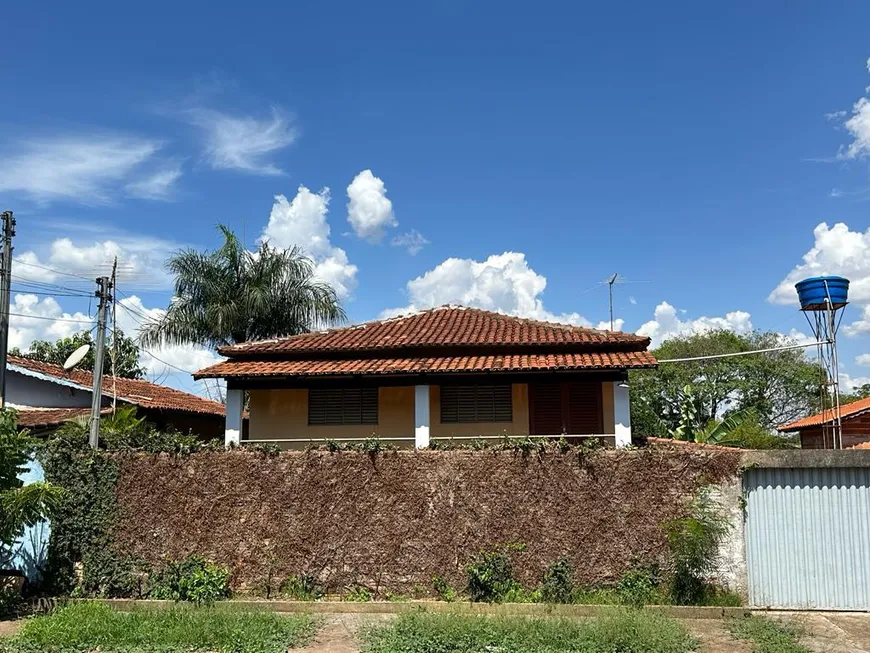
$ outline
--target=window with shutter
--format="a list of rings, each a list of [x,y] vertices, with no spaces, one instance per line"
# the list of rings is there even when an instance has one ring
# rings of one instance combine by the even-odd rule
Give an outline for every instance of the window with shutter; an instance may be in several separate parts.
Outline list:
[[[308,396],[308,425],[353,425],[378,424],[378,388],[335,388],[323,389],[309,389]]]
[[[603,429],[603,422],[601,384],[597,382],[571,382],[567,383],[534,383],[529,385],[530,405],[530,431],[532,435],[557,435],[562,434],[585,435],[600,434]]]
[[[442,423],[480,423],[513,422],[512,388],[510,384],[504,385],[442,386],[440,411]]]

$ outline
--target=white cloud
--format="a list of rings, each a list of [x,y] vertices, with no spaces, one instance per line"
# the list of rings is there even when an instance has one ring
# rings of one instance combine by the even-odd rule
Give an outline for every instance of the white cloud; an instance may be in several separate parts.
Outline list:
[[[863,366],[870,366],[870,354],[860,354],[855,359],[855,364]]]
[[[541,297],[547,283],[546,278],[530,268],[523,253],[506,252],[498,255],[492,255],[482,262],[469,259],[450,258],[418,277],[408,282],[406,287],[409,303],[406,307],[389,309],[382,312],[383,317],[412,312],[445,304],[453,303],[537,319],[590,326],[590,322],[576,313],[556,315],[545,309]]]
[[[34,340],[47,340],[52,341],[69,336],[77,332],[91,328],[95,322],[89,315],[79,312],[71,313],[63,311],[55,298],[50,296],[40,299],[37,295],[21,293],[14,295],[10,311],[9,348],[16,347],[25,351]]]
[[[126,135],[100,133],[96,134],[66,135],[21,140],[0,154],[0,192],[22,192],[37,201],[45,203],[56,200],[71,200],[88,204],[103,204],[111,201],[119,186],[135,182],[139,166],[151,158],[162,146],[157,141]]]
[[[843,329],[844,333],[849,336],[858,336],[870,333],[870,305],[865,305],[862,310],[861,317],[847,325]]]
[[[840,387],[840,393],[851,393],[859,389],[864,385],[870,384],[870,377],[861,377],[863,376],[853,377],[846,373],[841,372],[839,375]]]
[[[374,176],[371,170],[367,169],[362,171],[355,177],[347,188],[348,202],[348,220],[357,236],[372,242],[379,242],[384,237],[386,228],[398,226],[398,223],[393,212],[392,203],[386,196],[386,190],[384,182],[378,177]]]
[[[176,183],[182,175],[182,168],[180,163],[175,163],[156,171],[142,178],[127,184],[126,190],[129,195],[142,199],[169,201],[174,196]]]
[[[270,117],[258,118],[250,116],[234,116],[211,109],[190,109],[185,112],[191,123],[201,128],[205,134],[205,157],[212,167],[218,169],[233,169],[259,175],[280,175],[284,172],[271,161],[271,156],[292,144],[297,139],[297,131],[293,125],[291,118],[278,108],[273,108]]]
[[[861,303],[870,302],[870,228],[865,232],[851,231],[845,223],[838,223],[829,228],[826,222],[821,222],[814,230],[815,241],[812,248],[803,256],[803,262],[795,266],[768,296],[768,301],[779,304],[797,304],[797,295],[794,285],[799,281],[808,277],[833,274],[843,276],[850,280],[850,301]]]
[[[118,234],[111,239],[99,241],[76,242],[69,238],[60,238],[52,241],[47,250],[40,255],[30,249],[13,258],[13,274],[20,279],[69,285],[77,284],[100,275],[110,275],[114,259],[118,258],[117,280],[119,288],[162,289],[171,287],[172,281],[164,269],[164,264],[169,255],[177,248],[176,244],[147,236]],[[70,278],[69,274],[85,277],[81,282]]]
[[[862,97],[852,106],[852,114],[843,124],[854,140],[847,147],[841,148],[837,158],[850,159],[856,159],[870,154],[870,99]]]
[[[349,262],[346,252],[332,244],[330,238],[331,231],[327,219],[330,197],[329,188],[324,188],[318,193],[314,193],[301,184],[291,202],[283,195],[276,195],[271,211],[268,224],[264,229],[260,240],[280,248],[300,247],[315,261],[315,272],[318,278],[331,284],[341,298],[346,298],[355,290],[357,267]]]
[[[678,317],[677,309],[667,302],[662,302],[655,308],[654,319],[645,323],[637,330],[637,334],[651,337],[651,347],[657,347],[665,340],[670,338],[704,332],[716,329],[725,329],[740,333],[747,333],[753,329],[750,313],[743,311],[728,312],[724,317],[701,317],[696,319],[682,320]]]
[[[613,331],[622,331],[625,323],[624,319],[620,318],[616,318],[613,322]],[[609,320],[604,321],[600,321],[595,327],[596,329],[601,330],[610,330],[611,325]]]
[[[417,254],[426,245],[430,242],[418,231],[413,229],[408,232],[394,237],[390,242],[391,246],[406,248],[408,253],[413,256]]]

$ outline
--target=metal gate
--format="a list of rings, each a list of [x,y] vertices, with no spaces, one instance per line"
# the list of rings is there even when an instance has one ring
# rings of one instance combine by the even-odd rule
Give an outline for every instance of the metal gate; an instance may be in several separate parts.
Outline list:
[[[743,480],[747,498],[745,531],[750,605],[754,607],[841,610],[870,610],[870,468],[757,468],[747,470]]]

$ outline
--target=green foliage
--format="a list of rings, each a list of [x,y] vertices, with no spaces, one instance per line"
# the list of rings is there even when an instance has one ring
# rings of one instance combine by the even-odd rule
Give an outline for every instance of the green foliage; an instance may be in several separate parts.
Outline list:
[[[730,530],[728,523],[720,513],[719,508],[710,496],[710,491],[704,487],[693,501],[687,516],[675,520],[666,524],[667,538],[674,566],[671,593],[674,604],[682,605],[703,604],[708,591],[708,577],[716,567],[719,545]]]
[[[279,590],[281,596],[300,601],[313,601],[318,600],[323,597],[324,593],[323,588],[319,585],[314,577],[310,575],[303,575],[299,576],[290,576],[281,583]]]
[[[346,588],[346,592],[343,596],[343,601],[354,602],[371,602],[374,597],[372,591],[361,585],[353,585]]]
[[[20,592],[13,589],[4,587],[0,589],[0,619],[11,617],[16,617],[23,613],[25,608],[25,602]]]
[[[574,591],[574,570],[569,560],[563,558],[551,564],[544,573],[541,589],[541,596],[544,602],[551,603],[571,603]]]
[[[732,636],[736,639],[751,641],[754,653],[810,653],[810,649],[802,645],[798,641],[802,635],[802,630],[793,623],[780,622],[761,616],[746,617],[729,619],[726,623],[727,628]]]
[[[454,602],[459,598],[457,590],[448,583],[440,575],[435,575],[432,579],[433,588],[437,596],[442,600],[448,602]]]
[[[39,340],[32,342],[27,352],[23,353],[17,349],[10,350],[11,354],[55,364],[62,365],[74,351],[84,345],[92,346],[84,359],[77,365],[77,369],[93,371],[95,363],[93,341],[90,331],[83,331],[53,342]],[[112,374],[113,367],[112,358],[115,357],[114,368],[116,376],[126,378],[141,378],[146,371],[139,365],[139,348],[135,341],[116,328],[108,346],[104,367],[104,374]]]
[[[140,332],[140,340],[144,346],[196,344],[211,348],[237,343],[305,333],[314,328],[339,322],[346,318],[333,287],[316,279],[313,262],[296,247],[285,250],[274,248],[264,241],[256,252],[249,252],[233,232],[223,225],[219,227],[225,242],[217,250],[200,252],[190,249],[177,252],[167,261],[167,269],[175,278],[174,296],[165,314],[159,319],[146,324]]]
[[[659,572],[658,568],[654,566],[636,566],[625,572],[620,578],[616,586],[616,590],[620,603],[626,605],[634,607],[641,607],[655,602],[659,595],[658,591],[660,583]]]
[[[612,613],[594,619],[582,620],[473,616],[453,614],[433,614],[422,611],[401,614],[394,622],[363,631],[365,653],[478,653],[482,651],[497,651],[501,653],[526,653],[530,652],[563,653],[684,653],[695,650],[696,643],[682,626],[675,621],[653,613],[615,609]]]
[[[753,409],[761,427],[767,430],[813,411],[818,402],[819,388],[818,367],[808,359],[803,350],[787,350],[755,355],[664,365],[654,370],[631,372],[630,377],[632,422],[636,432],[646,436],[666,437],[680,427],[687,398],[685,388],[692,388],[693,416],[691,429],[703,429],[712,419],[721,419],[731,412]],[[774,332],[755,332],[740,334],[722,330],[714,331],[669,339],[652,352],[659,360],[741,352],[793,344],[790,338]]]
[[[213,563],[199,556],[190,556],[182,561],[172,561],[163,569],[153,575],[151,581],[150,598],[192,602],[198,604],[211,605],[230,596],[229,579],[229,569]]]
[[[495,550],[479,552],[472,561],[466,567],[468,582],[467,590],[470,598],[473,602],[503,602],[507,593],[519,587],[513,576],[511,557],[511,553],[524,550],[524,546],[517,544],[502,545]]]
[[[96,603],[75,603],[58,609],[48,615],[31,618],[22,623],[19,633],[7,642],[4,650],[10,653],[77,653],[83,651],[97,651],[133,653],[191,653],[196,652],[235,653],[284,653],[290,648],[301,646],[310,641],[316,629],[314,620],[308,615],[279,615],[265,611],[178,606],[168,609],[132,608],[123,612]]]
[[[13,409],[0,410],[0,548],[6,550],[23,531],[25,527],[34,525],[56,510],[63,496],[61,489],[55,485],[45,482],[33,483],[26,486],[17,476],[26,472],[36,443],[25,431],[19,431],[17,427],[17,415]]]

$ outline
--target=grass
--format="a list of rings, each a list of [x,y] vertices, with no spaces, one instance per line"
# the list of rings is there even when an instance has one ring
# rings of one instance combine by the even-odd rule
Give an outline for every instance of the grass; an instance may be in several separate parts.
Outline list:
[[[0,644],[0,651],[7,653],[74,653],[98,650],[103,653],[175,653],[201,651],[220,653],[284,653],[290,648],[305,644],[314,635],[315,623],[310,615],[279,616],[265,611],[224,610],[220,607],[175,606],[170,608],[135,608],[128,612],[119,612],[109,607],[94,603],[76,603],[58,609],[48,615],[34,617],[25,621],[17,635]]]
[[[364,653],[478,653],[484,651],[507,653],[684,653],[696,650],[696,642],[678,622],[655,614],[615,608],[612,614],[589,620],[539,619],[532,618],[471,616],[455,614],[436,614],[419,611],[402,614],[392,623],[363,631]]]
[[[798,641],[802,633],[800,628],[793,624],[783,623],[759,616],[753,616],[727,620],[726,625],[733,638],[751,641],[754,653],[810,653],[810,649],[802,645]]]

